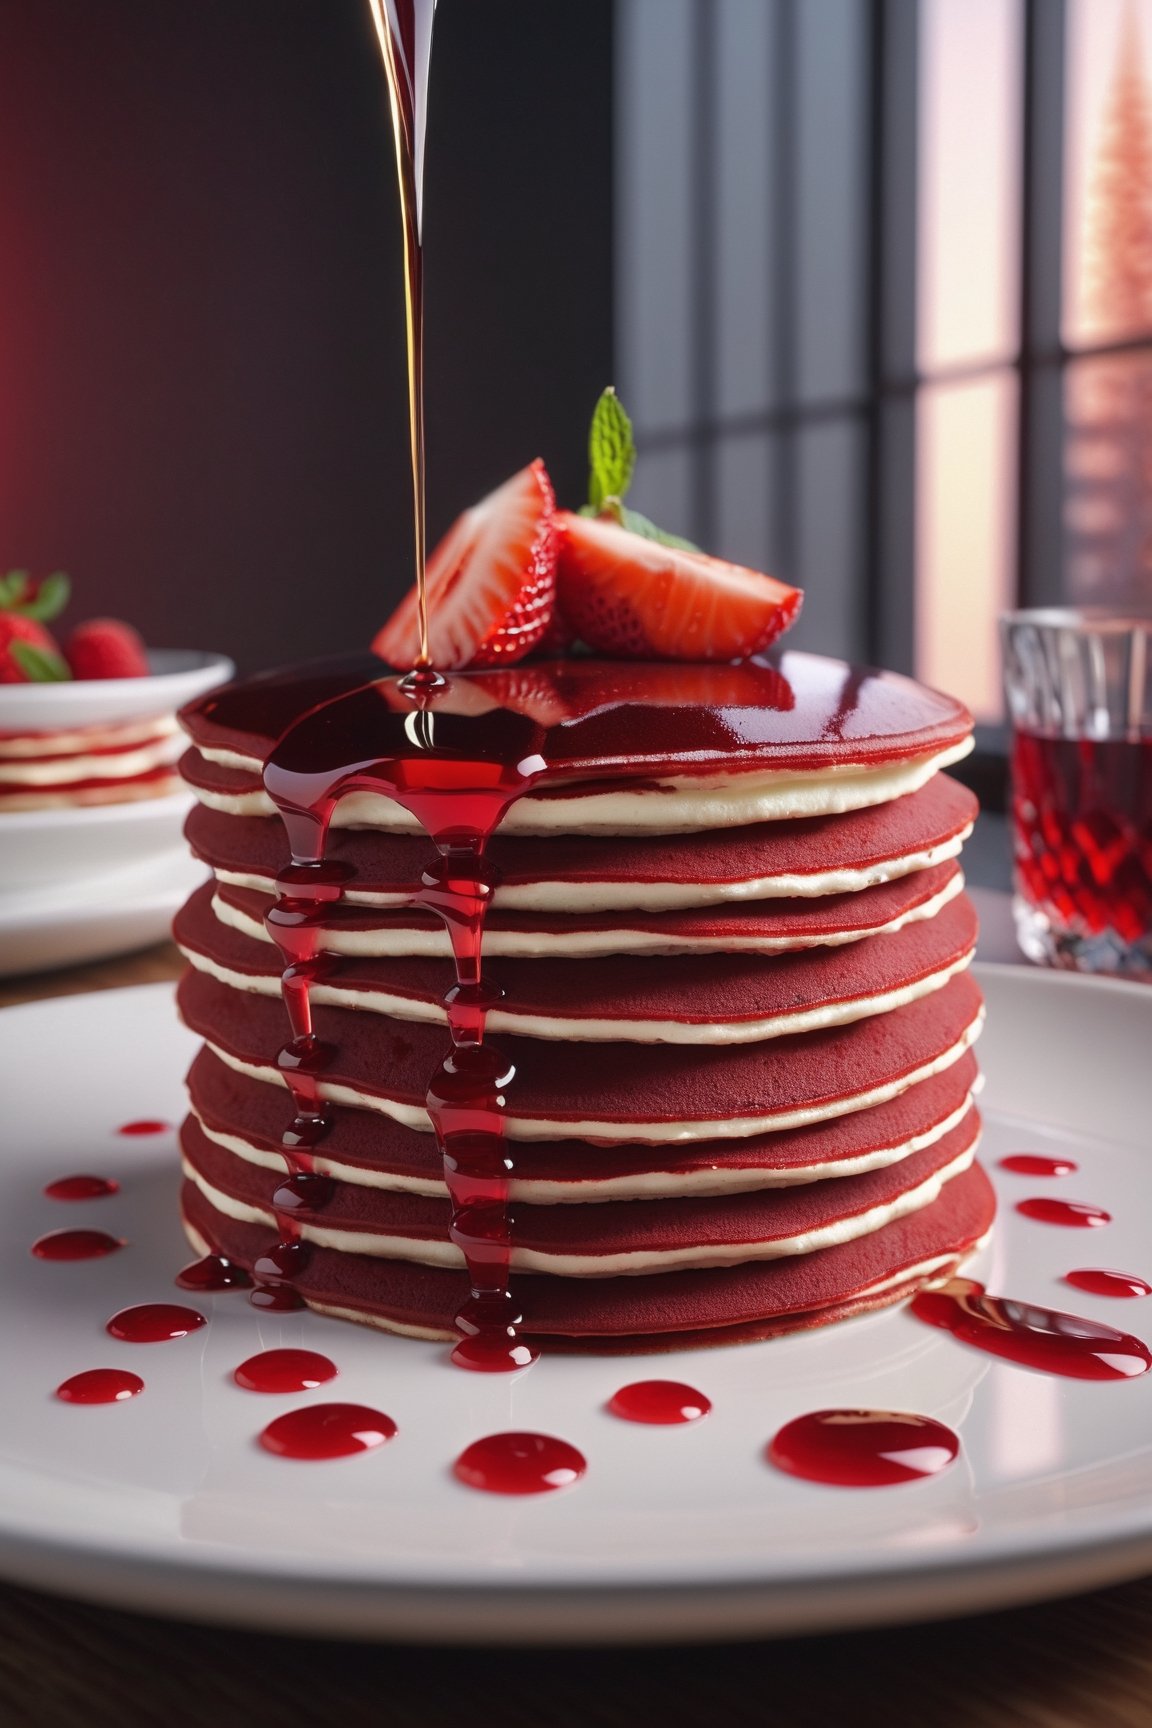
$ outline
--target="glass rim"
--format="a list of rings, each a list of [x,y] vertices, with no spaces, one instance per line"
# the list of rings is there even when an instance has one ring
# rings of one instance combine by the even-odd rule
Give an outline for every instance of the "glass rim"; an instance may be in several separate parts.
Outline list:
[[[998,622],[1002,630],[1029,625],[1043,629],[1071,629],[1098,635],[1123,634],[1138,630],[1152,633],[1152,608],[1130,607],[1121,610],[1104,606],[1066,607],[1053,606],[1015,609],[1000,613]]]

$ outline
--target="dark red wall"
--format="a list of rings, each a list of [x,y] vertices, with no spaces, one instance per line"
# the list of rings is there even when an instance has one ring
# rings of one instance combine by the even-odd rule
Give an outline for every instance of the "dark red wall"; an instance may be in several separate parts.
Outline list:
[[[0,567],[68,568],[80,597],[71,614],[111,612],[131,617],[154,645],[220,646],[251,667],[364,642],[410,580],[399,228],[382,80],[362,0],[0,0]],[[535,454],[545,455],[563,492],[583,488],[586,415],[611,370],[611,0],[440,0],[434,63],[427,196],[430,524],[435,534],[473,497]]]

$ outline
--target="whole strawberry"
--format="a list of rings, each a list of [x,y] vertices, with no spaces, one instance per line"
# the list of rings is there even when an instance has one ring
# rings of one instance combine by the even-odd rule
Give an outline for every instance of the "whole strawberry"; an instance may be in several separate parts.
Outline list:
[[[138,632],[128,624],[114,619],[101,618],[82,623],[73,631],[65,646],[65,657],[75,680],[113,679],[146,676],[149,670],[145,646]]]
[[[44,624],[62,610],[68,599],[69,583],[67,576],[59,572],[39,581],[33,580],[25,570],[14,570],[0,576],[0,683],[67,681],[70,676],[69,668],[61,654],[56,641]]]

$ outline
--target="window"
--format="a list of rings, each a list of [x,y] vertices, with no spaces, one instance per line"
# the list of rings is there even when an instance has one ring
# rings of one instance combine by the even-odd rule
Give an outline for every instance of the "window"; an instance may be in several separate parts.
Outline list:
[[[1152,108],[1144,48],[1152,45],[1152,0],[617,0],[615,292],[618,384],[638,427],[637,506],[724,554],[801,582],[807,595],[797,643],[904,668],[964,695],[982,721],[1001,717],[995,614],[1014,602],[1152,599]]]

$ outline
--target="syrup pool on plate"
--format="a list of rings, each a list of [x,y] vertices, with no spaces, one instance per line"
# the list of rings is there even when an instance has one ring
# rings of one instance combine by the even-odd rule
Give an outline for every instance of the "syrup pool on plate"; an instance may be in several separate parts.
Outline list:
[[[508,1432],[486,1436],[467,1447],[454,1464],[453,1473],[458,1481],[471,1488],[490,1493],[519,1496],[553,1491],[573,1485],[586,1473],[587,1463],[582,1454],[566,1441],[552,1436],[528,1432]]]
[[[125,1402],[138,1395],[145,1389],[145,1383],[139,1376],[124,1370],[112,1368],[98,1368],[80,1372],[68,1378],[57,1387],[55,1395],[62,1402],[86,1405],[92,1405]]]
[[[631,1383],[619,1389],[607,1402],[606,1409],[612,1414],[624,1420],[646,1425],[682,1425],[701,1419],[710,1412],[712,1405],[707,1396],[685,1383],[662,1380],[652,1380]]]
[[[910,1303],[910,1312],[925,1323],[947,1330],[960,1341],[1019,1365],[1067,1378],[1094,1380],[1130,1379],[1144,1374],[1152,1364],[1152,1351],[1140,1340],[1097,1321],[1005,1297],[989,1295],[982,1284],[966,1278],[954,1278],[942,1285],[920,1291]]]
[[[119,1251],[126,1246],[125,1241],[104,1231],[87,1229],[64,1229],[48,1233],[35,1241],[30,1250],[33,1256],[41,1260],[59,1262],[74,1262],[102,1258]]]
[[[62,1202],[81,1202],[114,1195],[119,1192],[119,1183],[113,1179],[87,1174],[78,1174],[56,1179],[46,1185],[43,1191],[45,1197]]]
[[[206,1317],[193,1309],[179,1305],[163,1303],[149,1303],[137,1305],[121,1310],[110,1318],[105,1329],[113,1337],[125,1342],[142,1343],[168,1341],[184,1337],[207,1325]]]
[[[264,1393],[290,1393],[314,1388],[335,1378],[338,1373],[337,1365],[319,1352],[293,1348],[271,1348],[246,1359],[234,1370],[233,1378],[237,1385],[247,1390]]]
[[[1079,1166],[1069,1159],[1033,1154],[1012,1154],[999,1160],[999,1168],[1013,1174],[1041,1177],[1062,1177],[1077,1172]]]
[[[1104,1268],[1085,1268],[1069,1271],[1064,1276],[1064,1281],[1075,1288],[1092,1294],[1113,1298],[1140,1298],[1152,1296],[1152,1283],[1137,1275]]]
[[[913,1413],[832,1408],[802,1415],[780,1428],[765,1452],[769,1462],[787,1473],[812,1482],[845,1487],[881,1487],[916,1481],[939,1473],[955,1461],[960,1452],[960,1440],[952,1430],[933,1418]]]
[[[351,1456],[376,1449],[395,1436],[398,1428],[390,1416],[366,1406],[334,1403],[312,1405],[275,1418],[257,1437],[262,1448],[278,1456],[303,1461],[323,1461]]]
[[[1068,1228],[1100,1228],[1112,1222],[1111,1214],[1096,1205],[1044,1196],[1037,1196],[1018,1201],[1015,1209],[1024,1216],[1038,1222]]]

